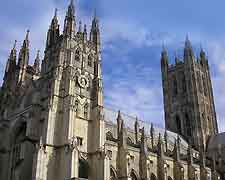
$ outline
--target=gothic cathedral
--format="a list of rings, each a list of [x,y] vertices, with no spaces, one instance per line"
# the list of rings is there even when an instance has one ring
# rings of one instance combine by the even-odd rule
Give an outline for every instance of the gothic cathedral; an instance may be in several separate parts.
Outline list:
[[[190,179],[213,180],[224,179],[225,160],[222,155],[223,151],[219,140],[225,137],[224,133],[218,134],[218,130],[211,82],[208,61],[203,49],[200,54],[200,58],[196,61],[190,41],[186,40],[183,61],[176,58],[176,65],[170,65],[167,53],[163,48],[161,59],[166,129],[161,129],[153,125],[127,115],[121,112],[115,112],[104,106],[103,97],[103,90],[100,30],[98,17],[94,14],[90,32],[87,32],[87,27],[80,22],[77,28],[77,22],[73,0],[71,0],[65,16],[63,33],[60,32],[56,10],[48,31],[44,58],[42,62],[38,51],[33,65],[29,65],[29,32],[28,30],[17,59],[16,41],[11,51],[5,68],[4,81],[0,90],[0,180],[166,180],[186,180]]]

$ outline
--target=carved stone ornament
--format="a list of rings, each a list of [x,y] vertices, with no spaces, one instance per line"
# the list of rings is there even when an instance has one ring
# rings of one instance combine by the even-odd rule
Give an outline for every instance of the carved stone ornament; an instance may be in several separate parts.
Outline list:
[[[81,88],[87,88],[89,84],[89,82],[87,78],[84,76],[82,75],[78,77],[78,82]]]
[[[70,140],[70,149],[72,150],[76,148],[77,146],[77,138],[73,136]]]

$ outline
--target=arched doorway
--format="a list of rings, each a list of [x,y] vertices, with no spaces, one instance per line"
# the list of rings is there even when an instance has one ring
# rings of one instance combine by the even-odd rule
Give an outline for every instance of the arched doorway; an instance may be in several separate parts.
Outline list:
[[[79,178],[88,179],[88,173],[89,169],[88,162],[87,161],[83,159],[79,159]]]
[[[10,175],[10,179],[18,179],[18,177],[21,179],[32,179],[32,171],[33,157],[35,149],[35,147],[33,143],[27,141],[27,124],[25,120],[23,119],[19,119],[15,124],[13,128],[12,127],[11,137],[10,142],[11,140],[11,151],[10,155],[11,160],[10,167],[11,168]]]

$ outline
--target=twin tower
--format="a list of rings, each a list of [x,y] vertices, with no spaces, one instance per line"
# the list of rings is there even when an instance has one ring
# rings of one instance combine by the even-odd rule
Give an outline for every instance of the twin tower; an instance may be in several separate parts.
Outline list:
[[[197,59],[194,55],[193,49],[190,41],[187,36],[185,43],[184,53],[184,57],[183,61],[176,57],[175,60],[175,65],[170,65],[168,56],[167,52],[164,48],[161,54],[161,61],[162,79],[164,99],[165,123],[167,129],[180,134],[184,138],[197,149],[201,148],[205,149],[210,136],[214,135],[218,133],[218,128],[215,109],[212,86],[208,61],[205,52],[201,49],[200,55]]]

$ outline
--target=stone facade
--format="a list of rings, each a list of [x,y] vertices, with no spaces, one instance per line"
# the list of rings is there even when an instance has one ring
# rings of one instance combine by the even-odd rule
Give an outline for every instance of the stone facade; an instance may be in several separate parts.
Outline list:
[[[196,149],[202,148],[206,148],[206,144],[210,137],[218,133],[218,129],[216,117],[215,109],[212,86],[209,67],[205,52],[201,48],[200,57],[196,60],[190,41],[187,36],[185,44],[184,55],[184,60],[182,61],[176,57],[175,61],[176,65],[169,65],[167,52],[164,48],[162,55],[161,61],[162,77],[163,86],[164,102],[165,116],[166,128],[181,135],[193,145]]]
[[[47,39],[44,60],[40,62],[39,51],[33,65],[29,65],[29,31],[28,31],[17,60],[16,43],[11,51],[5,71],[4,82],[0,91],[0,180],[59,180],[78,179],[101,180],[164,180],[211,179],[216,180],[223,176],[223,163],[217,164],[217,158],[206,158],[205,151],[198,151],[185,141],[183,135],[155,127],[139,120],[119,112],[115,112],[103,107],[103,88],[101,68],[101,51],[99,21],[95,14],[92,23],[89,37],[86,26],[82,27],[81,23],[76,27],[75,7],[72,0],[66,14],[63,33],[60,34],[57,16],[57,10],[53,18],[47,34]],[[209,135],[217,132],[217,129],[210,129]],[[211,117],[213,122],[217,123],[213,113]],[[213,103],[213,99],[206,101]],[[163,80],[166,76],[164,70]],[[167,127],[172,130],[168,125],[167,118]],[[41,62],[41,70],[39,67]]]

